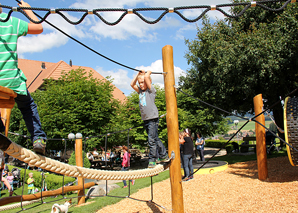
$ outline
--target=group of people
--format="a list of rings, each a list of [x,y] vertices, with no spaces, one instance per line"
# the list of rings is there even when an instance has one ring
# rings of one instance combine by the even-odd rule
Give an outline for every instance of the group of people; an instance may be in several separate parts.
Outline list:
[[[180,154],[181,158],[181,162],[184,172],[184,176],[182,176],[182,180],[184,181],[188,181],[193,179],[193,164],[194,150],[194,146],[193,139],[191,135],[191,132],[188,128],[183,131],[179,133]],[[195,143],[196,149],[200,157],[200,161],[205,161],[204,156],[204,149],[205,141],[200,132],[196,132],[197,138]]]
[[[1,34],[0,32],[2,46],[0,45],[1,52],[0,75],[0,85],[11,89],[17,93],[16,102],[23,115],[27,128],[31,135],[31,139],[33,142],[33,150],[37,153],[45,155],[46,141],[46,133],[42,130],[39,116],[37,111],[37,107],[26,87],[26,78],[23,72],[18,68],[17,53],[17,41],[20,36],[24,36],[28,34],[40,34],[43,30],[42,24],[36,24],[32,22],[28,23],[19,19],[11,16],[7,22],[0,22]],[[154,87],[152,86],[151,71],[140,71],[134,78],[130,85],[139,95],[139,106],[141,114],[141,117],[144,123],[144,127],[148,135],[149,157],[149,161],[148,168],[154,168],[157,163],[166,162],[170,160],[165,147],[158,136],[159,115],[158,110],[155,104],[156,91]],[[184,131],[184,135],[181,139],[180,143],[183,151],[183,166],[185,170],[185,177],[192,180],[192,176],[188,177],[193,171],[191,160],[190,160],[193,154],[193,144],[190,131]],[[23,10],[31,19],[38,21],[38,19],[31,10]],[[30,7],[30,5],[22,0],[19,4],[20,7]],[[5,19],[8,15],[3,13],[0,16],[1,19]],[[122,165],[124,170],[129,167],[126,162]],[[204,152],[200,151],[201,160],[205,160],[202,153]],[[201,151],[204,144],[198,144],[197,147],[201,147]],[[95,157],[90,155],[90,159]],[[127,149],[125,153],[129,153]]]
[[[93,160],[100,159],[102,161],[115,161],[116,159],[117,156],[118,158],[119,153],[117,154],[113,151],[106,151],[108,152],[102,151],[102,152],[100,155],[95,147],[94,150],[95,151],[89,152],[87,154],[87,158],[91,161],[95,161]]]

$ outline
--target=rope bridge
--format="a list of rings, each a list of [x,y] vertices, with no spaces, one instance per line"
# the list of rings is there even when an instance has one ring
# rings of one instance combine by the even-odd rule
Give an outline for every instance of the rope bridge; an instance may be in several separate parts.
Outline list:
[[[237,18],[244,14],[249,8],[258,6],[269,11],[276,12],[282,11],[289,3],[295,3],[297,0],[265,0],[263,1],[258,1],[233,3],[227,4],[209,5],[186,6],[167,8],[163,7],[149,8],[137,8],[133,9],[115,8],[104,8],[88,10],[89,9],[73,9],[69,8],[51,9],[47,8],[25,7],[13,7],[2,5],[0,7],[10,9],[8,16],[5,20],[0,20],[2,22],[6,22],[9,18],[12,12],[20,12],[28,18],[31,22],[36,23],[41,23],[46,21],[47,17],[53,14],[58,14],[65,20],[69,23],[73,25],[77,25],[81,23],[88,15],[94,15],[96,16],[107,25],[114,26],[121,22],[126,15],[133,14],[137,16],[143,21],[148,24],[155,24],[159,22],[167,13],[175,13],[181,17],[184,21],[189,22],[195,22],[199,20],[209,11],[217,10],[226,16],[230,18]],[[40,21],[36,21],[31,19],[23,10],[33,10],[46,12],[46,14],[42,17]],[[179,11],[184,10],[193,10],[195,9],[204,9],[201,14],[197,17],[193,19],[188,19]],[[116,21],[112,22],[107,21],[100,13],[104,13],[105,12],[118,12],[122,13]],[[139,13],[144,11],[159,11],[163,12],[154,20],[149,20]],[[80,12],[84,14],[80,17],[78,21],[73,21],[66,17],[62,12]],[[224,11],[222,8],[232,7],[235,6],[245,6],[237,15],[232,15]],[[280,2],[285,2],[281,7],[277,9],[268,7],[264,4],[271,3],[282,3]]]
[[[0,147],[4,152],[13,157],[19,160],[29,164],[51,172],[57,173],[68,176],[75,177],[82,177],[87,179],[106,180],[123,180],[138,179],[157,175],[165,170],[169,165],[167,164],[163,165],[159,164],[155,167],[151,169],[143,169],[131,171],[107,171],[91,169],[86,168],[82,167],[74,166],[51,159],[37,154],[11,141],[6,137],[0,133]]]

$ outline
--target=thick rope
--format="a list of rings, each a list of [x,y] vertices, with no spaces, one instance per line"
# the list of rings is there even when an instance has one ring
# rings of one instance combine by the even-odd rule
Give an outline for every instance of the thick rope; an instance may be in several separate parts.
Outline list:
[[[151,169],[145,169],[130,171],[118,171],[98,170],[85,168],[71,165],[54,160],[37,154],[29,150],[24,148],[17,144],[13,142],[11,143],[5,152],[9,155],[31,165],[38,167],[45,170],[64,175],[74,177],[82,177],[87,179],[106,180],[123,180],[138,179],[147,177],[154,176],[165,170],[164,166],[160,164],[155,167]]]
[[[195,22],[202,18],[206,13],[212,10],[216,10],[220,12],[226,16],[230,18],[237,18],[244,14],[245,11],[252,7],[257,6],[269,11],[276,12],[282,11],[293,0],[263,0],[265,1],[251,2],[243,2],[226,4],[212,5],[187,6],[179,7],[167,8],[163,7],[151,8],[137,8],[133,9],[113,8],[103,8],[90,10],[84,9],[73,9],[69,8],[51,9],[47,8],[25,7],[12,7],[4,5],[0,5],[0,7],[10,9],[7,19],[3,20],[0,20],[2,22],[6,22],[9,18],[12,13],[16,11],[23,13],[31,22],[36,23],[41,23],[46,21],[47,17],[53,14],[58,14],[65,20],[69,23],[73,25],[77,25],[81,23],[89,15],[94,15],[96,16],[107,25],[114,26],[121,22],[126,15],[133,14],[137,16],[143,21],[148,24],[155,24],[159,22],[167,13],[175,13],[181,17],[184,20],[188,22]],[[204,11],[197,17],[193,19],[189,19],[184,16],[179,10],[188,10],[191,9],[204,9]],[[46,12],[45,16],[40,18],[39,22],[32,19],[25,13],[21,10],[31,10],[42,11]],[[162,11],[158,18],[154,20],[149,20],[142,15],[137,11]],[[107,12],[118,12],[122,13],[116,21],[112,22],[105,20],[101,14]],[[243,10],[238,13],[239,14],[233,15],[229,14],[222,9],[226,7],[232,7],[234,6],[244,6]],[[63,14],[63,12],[79,12],[84,14],[76,21],[72,21]],[[263,4],[270,3],[282,3],[280,2],[285,2],[281,7],[277,9],[266,6]]]
[[[2,206],[0,207],[0,211],[4,211],[12,209],[21,207],[21,203],[16,203],[14,204]],[[40,199],[37,200],[29,201],[22,202],[23,207],[24,206],[32,204],[38,202],[40,202]]]

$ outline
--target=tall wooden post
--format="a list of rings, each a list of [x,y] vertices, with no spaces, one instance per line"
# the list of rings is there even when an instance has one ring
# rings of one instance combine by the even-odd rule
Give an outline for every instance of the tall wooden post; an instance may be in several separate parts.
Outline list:
[[[172,162],[170,168],[171,193],[172,197],[172,208],[174,213],[179,213],[184,212],[183,197],[181,173],[180,155],[179,138],[178,113],[177,105],[176,92],[174,87],[175,83],[174,72],[173,53],[173,49],[171,45],[167,45],[162,48],[163,66],[163,71],[167,73],[164,75],[165,91],[166,103],[166,107],[167,115],[166,115],[168,135],[168,151],[170,156],[173,150],[175,154],[175,158]]]
[[[268,177],[267,158],[266,142],[265,137],[265,128],[260,125],[261,124],[256,123],[255,125],[256,135],[256,146],[257,156],[258,172],[258,176],[260,180],[266,180]],[[259,115],[263,110],[263,105],[262,94],[258,94],[260,95],[255,96],[253,100],[254,100],[254,105],[255,115]],[[260,114],[255,120],[265,126],[265,121],[264,114]]]
[[[76,136],[75,147],[75,151],[76,165],[79,167],[83,167],[83,154],[82,149],[83,151],[82,139],[82,135],[79,133],[77,133]],[[84,191],[82,190],[78,190],[78,205],[85,203]],[[78,177],[78,186],[82,186],[83,189],[84,182],[84,178],[82,177]]]

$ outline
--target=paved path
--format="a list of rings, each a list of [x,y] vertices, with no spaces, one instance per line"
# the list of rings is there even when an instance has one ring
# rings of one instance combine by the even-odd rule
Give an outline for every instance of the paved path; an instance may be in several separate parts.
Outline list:
[[[214,153],[215,153],[220,149],[218,148],[205,147],[204,154],[207,159],[212,157]],[[146,159],[142,159],[142,161],[144,161],[140,166],[139,164],[133,165],[132,164],[131,169],[142,169],[147,168],[148,161],[147,163]],[[106,180],[102,180],[98,181],[97,180],[85,179],[85,182],[95,181],[98,184],[106,184]],[[204,166],[204,168],[212,167],[216,166],[221,166],[221,164],[219,165],[219,163],[209,163],[209,164]],[[226,149],[218,151],[220,152],[215,156],[221,156],[226,155]],[[123,182],[120,180],[108,180],[107,184],[114,184],[119,182]],[[199,156],[196,163],[194,163],[194,167],[198,167],[201,163]]]

